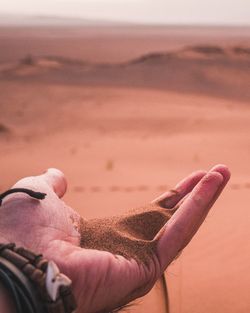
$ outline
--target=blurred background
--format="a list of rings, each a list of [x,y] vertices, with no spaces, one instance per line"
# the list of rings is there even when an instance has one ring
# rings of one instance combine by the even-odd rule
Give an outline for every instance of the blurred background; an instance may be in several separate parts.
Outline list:
[[[250,161],[250,2],[242,0],[205,1],[201,0],[174,1],[152,0],[12,0],[6,1],[0,0],[0,141],[1,145],[0,162],[1,179],[0,190],[8,189],[19,178],[40,173],[49,167],[56,167],[64,172],[68,180],[68,190],[65,200],[86,218],[114,215],[149,202],[194,170],[207,169],[218,163],[226,163],[232,171],[232,178],[227,188],[212,210],[200,231],[178,259],[166,271],[171,313],[245,313],[250,311],[250,230]],[[127,312],[164,312],[164,292],[159,283],[149,295],[138,301]]]

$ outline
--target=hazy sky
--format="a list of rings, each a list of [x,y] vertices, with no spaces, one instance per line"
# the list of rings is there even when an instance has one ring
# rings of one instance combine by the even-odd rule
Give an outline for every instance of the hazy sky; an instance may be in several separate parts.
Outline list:
[[[155,23],[194,24],[217,24],[250,25],[250,0],[0,0],[0,13],[47,15],[53,15],[75,17],[81,17],[91,19],[111,20]]]

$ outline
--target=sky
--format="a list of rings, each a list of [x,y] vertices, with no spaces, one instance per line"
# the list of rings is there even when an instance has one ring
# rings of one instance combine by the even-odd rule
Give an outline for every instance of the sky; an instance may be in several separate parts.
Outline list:
[[[50,15],[62,17],[81,17],[86,19],[115,21],[157,24],[190,24],[235,25],[250,25],[250,0],[6,0],[0,0],[0,14]]]

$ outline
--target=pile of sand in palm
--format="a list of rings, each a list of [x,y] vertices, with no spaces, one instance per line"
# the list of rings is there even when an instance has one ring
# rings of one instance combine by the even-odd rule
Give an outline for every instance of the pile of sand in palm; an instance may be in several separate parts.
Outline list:
[[[156,252],[156,246],[158,239],[156,236],[163,226],[172,216],[176,209],[166,209],[159,202],[147,205],[147,206],[132,210],[125,214],[108,218],[87,220],[81,219],[80,229],[81,237],[80,245],[84,248],[101,250],[110,252],[116,255],[121,255],[128,259],[132,258],[140,262],[147,264],[152,254]]]

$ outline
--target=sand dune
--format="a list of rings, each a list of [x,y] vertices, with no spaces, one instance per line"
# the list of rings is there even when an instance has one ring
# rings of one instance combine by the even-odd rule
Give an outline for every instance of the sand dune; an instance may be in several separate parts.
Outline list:
[[[220,46],[203,45],[199,46],[187,47],[177,51],[162,53],[150,53],[125,63],[115,64],[94,64],[78,60],[54,56],[35,58],[28,56],[7,69],[0,71],[0,78],[5,79],[22,79],[22,81],[28,80],[32,77],[32,81],[43,82],[48,82],[60,84],[73,84],[93,86],[107,86],[148,88],[153,89],[175,91],[187,93],[195,93],[230,99],[234,99],[246,101],[250,99],[250,48],[242,46],[236,46],[229,48],[224,48]]]
[[[234,46],[249,45],[250,27],[214,27],[174,26],[145,26],[123,25],[105,26],[89,25],[85,27],[66,27],[62,25],[61,26],[27,27],[0,27],[0,49],[1,53],[0,62],[14,62],[28,54],[31,54],[37,57],[48,55],[62,56],[73,59],[86,60],[93,63],[119,63],[127,61],[155,51],[163,52],[182,49],[183,46],[204,45],[213,45]]]

